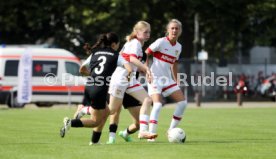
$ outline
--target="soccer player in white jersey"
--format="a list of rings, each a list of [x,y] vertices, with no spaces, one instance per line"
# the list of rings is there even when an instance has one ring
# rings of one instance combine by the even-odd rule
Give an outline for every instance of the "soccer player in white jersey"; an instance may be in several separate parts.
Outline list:
[[[151,139],[157,137],[157,134],[153,134],[148,132],[148,125],[151,103],[152,105],[152,101],[146,91],[142,86],[136,79],[134,75],[129,80],[125,78],[127,73],[126,69],[122,67],[117,67],[111,78],[109,90],[110,98],[109,106],[111,114],[115,113],[121,107],[124,95],[126,93],[130,95],[142,103],[141,110],[140,108],[139,123],[140,130],[137,138]],[[149,68],[140,61],[143,55],[142,51],[142,47],[146,41],[150,38],[150,24],[144,21],[138,21],[135,25],[131,34],[126,37],[127,41],[124,46],[120,52],[122,57],[129,62],[132,68],[133,74],[137,71],[137,69],[145,73],[149,82],[151,79],[151,73]],[[129,135],[128,133],[124,135]]]
[[[161,94],[165,97],[170,96],[177,104],[176,108],[172,117],[171,123],[169,129],[177,127],[179,123],[182,118],[184,111],[187,105],[187,102],[183,94],[178,85],[177,74],[177,61],[181,52],[182,46],[177,41],[182,31],[182,25],[180,21],[176,19],[172,19],[168,24],[166,29],[167,29],[166,37],[159,38],[149,46],[146,50],[148,57],[151,55],[153,56],[153,62],[151,66],[151,69],[153,81],[150,83],[148,83],[148,90],[149,94],[152,98],[153,102],[153,108],[150,115],[149,132],[157,134],[157,127],[159,114],[162,107],[161,98],[162,100]],[[148,141],[154,141],[153,139]]]

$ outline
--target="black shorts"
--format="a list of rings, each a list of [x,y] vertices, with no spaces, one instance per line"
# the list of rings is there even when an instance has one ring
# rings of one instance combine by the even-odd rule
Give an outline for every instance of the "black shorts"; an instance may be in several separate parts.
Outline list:
[[[105,109],[106,107],[107,97],[108,87],[104,86],[86,86],[85,89],[83,103],[84,106],[90,106],[94,109]]]
[[[85,91],[84,93],[83,100],[82,101],[82,105],[85,106],[91,106],[91,104],[88,100],[85,94]]]
[[[141,106],[141,103],[133,97],[129,95],[126,93],[125,94],[123,100],[123,106],[126,110],[127,109],[131,107]]]

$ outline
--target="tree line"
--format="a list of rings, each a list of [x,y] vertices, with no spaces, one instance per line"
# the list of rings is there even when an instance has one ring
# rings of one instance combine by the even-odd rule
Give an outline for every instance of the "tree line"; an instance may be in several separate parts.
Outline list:
[[[58,0],[54,1],[42,0],[28,0],[30,1],[17,0],[1,1],[0,8],[0,44],[4,45],[15,44],[45,44],[51,47],[59,47],[67,49],[73,52],[78,56],[85,56],[82,46],[85,42],[94,43],[97,37],[100,33],[112,31],[118,33],[122,41],[127,34],[131,32],[133,25],[140,20],[145,20],[151,24],[152,33],[150,41],[146,44],[146,46],[152,42],[157,38],[165,35],[165,28],[168,21],[173,18],[177,18],[182,22],[183,28],[183,33],[179,40],[183,46],[182,58],[192,58],[196,55],[194,49],[201,50],[200,38],[204,38],[206,42],[204,49],[208,51],[211,58],[228,58],[236,56],[237,50],[242,50],[243,56],[247,56],[250,48],[255,45],[272,46],[276,46],[276,0],[235,0],[231,1],[227,0],[174,0],[170,1],[166,0],[95,0]],[[198,38],[195,38],[195,17],[198,17],[198,26],[199,30]]]

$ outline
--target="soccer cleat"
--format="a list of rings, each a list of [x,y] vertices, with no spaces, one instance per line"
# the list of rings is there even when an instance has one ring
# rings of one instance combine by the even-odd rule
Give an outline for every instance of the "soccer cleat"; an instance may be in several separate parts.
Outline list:
[[[60,130],[60,136],[63,138],[65,136],[66,132],[68,132],[71,126],[71,120],[67,117],[65,117],[63,121],[63,125],[64,124],[62,128]]]
[[[115,144],[115,138],[111,137],[109,137],[109,140],[105,143],[108,144]]]
[[[131,137],[129,136],[124,136],[124,135],[123,131],[120,131],[119,134],[119,136],[123,138],[126,142],[132,142],[133,141]]]
[[[155,139],[158,135],[154,133],[152,133],[145,131],[141,131],[143,132],[139,132],[138,137],[140,139]]]
[[[100,142],[94,143],[90,141],[89,146],[94,145],[101,145],[101,143]]]
[[[169,131],[172,129],[168,129],[166,132],[166,136],[168,137],[169,133]]]
[[[156,141],[154,137],[153,139],[147,139],[148,142],[155,142]]]

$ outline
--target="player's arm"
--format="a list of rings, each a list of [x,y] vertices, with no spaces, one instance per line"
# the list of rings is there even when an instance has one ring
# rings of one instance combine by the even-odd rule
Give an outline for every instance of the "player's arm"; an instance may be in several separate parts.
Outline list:
[[[129,82],[130,81],[132,70],[133,72],[131,65],[128,63],[124,63],[124,65],[123,63],[124,67],[128,72],[127,78]]]
[[[121,53],[122,55],[121,51],[119,54],[121,55],[118,57],[117,64],[119,66],[123,66],[127,71],[128,72],[127,76],[128,82],[130,80],[131,74],[133,70],[129,62],[127,61],[123,58],[122,59]]]
[[[152,60],[153,56],[152,55],[149,51],[148,48],[145,52],[146,54],[146,58],[145,65],[148,66],[149,66],[149,61]]]
[[[179,81],[177,77],[178,69],[178,62],[179,58],[182,48],[180,47],[179,53],[176,58],[176,60],[172,66],[171,65],[171,69],[173,77],[173,78],[176,82],[179,86],[180,85]]]
[[[91,54],[82,64],[80,67],[79,71],[81,75],[88,76],[90,75],[89,69],[88,71],[89,66],[92,56]]]
[[[140,63],[140,59],[139,61],[136,57],[132,56],[130,56],[130,62],[137,66],[139,70],[140,70],[145,73],[147,78],[148,82],[151,82],[152,81],[152,77],[151,72],[148,66],[144,65],[141,61]]]
[[[174,81],[175,80],[178,85],[179,83],[179,82],[177,78],[177,74],[178,62],[176,61],[175,63],[171,65],[171,69],[173,77]]]
[[[89,71],[86,66],[82,65],[81,66],[79,70],[80,74],[85,76],[89,76],[90,75]]]
[[[127,70],[129,74],[133,71],[131,65],[129,63],[125,63],[123,64],[125,69]]]
[[[133,56],[130,56],[130,62],[137,66],[141,71],[146,73],[148,69],[149,71],[149,68],[140,61],[140,60]]]

